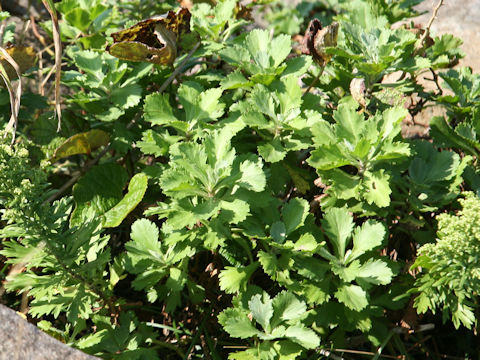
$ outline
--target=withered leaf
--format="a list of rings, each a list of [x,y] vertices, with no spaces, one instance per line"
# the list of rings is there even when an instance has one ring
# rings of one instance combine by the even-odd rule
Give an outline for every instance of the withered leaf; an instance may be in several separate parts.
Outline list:
[[[332,56],[325,51],[327,47],[335,47],[337,43],[339,24],[335,22],[323,28],[320,21],[317,18],[310,21],[302,42],[302,51],[304,54],[311,55],[318,64],[323,67],[329,62]]]
[[[174,61],[177,55],[177,41],[180,35],[189,30],[191,14],[187,8],[182,8],[176,13],[170,10],[168,13],[145,20],[138,23],[127,29],[111,34],[115,42],[105,49],[112,55],[123,60],[136,61],[144,61],[156,64],[171,65]]]

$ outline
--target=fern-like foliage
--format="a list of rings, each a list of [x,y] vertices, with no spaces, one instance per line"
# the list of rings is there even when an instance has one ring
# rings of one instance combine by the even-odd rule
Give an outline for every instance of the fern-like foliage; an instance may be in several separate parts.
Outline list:
[[[441,214],[437,216],[438,223],[437,242],[424,245],[418,251],[420,255],[417,259],[413,267],[421,266],[422,272],[416,282],[416,290],[419,294],[415,301],[415,305],[419,313],[424,313],[429,310],[441,309],[444,321],[451,317],[456,329],[462,325],[471,328],[476,322],[474,311],[480,290],[480,272],[478,267],[480,256],[480,200],[473,192],[465,192],[465,199],[459,199],[462,209],[456,214]]]

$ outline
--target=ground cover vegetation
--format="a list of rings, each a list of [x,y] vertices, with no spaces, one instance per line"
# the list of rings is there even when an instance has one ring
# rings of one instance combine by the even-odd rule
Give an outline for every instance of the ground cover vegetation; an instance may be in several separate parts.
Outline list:
[[[467,68],[454,67],[462,57],[461,40],[450,35],[437,36],[411,22],[418,0],[352,0],[301,1],[294,6],[281,1],[238,2],[234,0],[166,2],[139,0],[44,0],[46,11],[34,26],[40,43],[24,44],[26,31],[8,22],[10,13],[1,12],[2,25],[0,116],[3,126],[0,149],[0,255],[1,303],[26,314],[38,327],[69,345],[105,359],[407,359],[473,359],[480,350],[476,336],[480,282],[480,178],[478,162],[480,144],[480,76]],[[441,115],[430,119],[430,131],[406,135],[405,130],[429,107],[436,107]]]

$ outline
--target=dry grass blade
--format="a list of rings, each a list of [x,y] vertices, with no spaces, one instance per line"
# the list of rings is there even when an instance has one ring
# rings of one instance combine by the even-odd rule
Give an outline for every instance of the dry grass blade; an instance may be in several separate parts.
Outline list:
[[[61,70],[62,50],[62,46],[60,37],[60,33],[57,14],[52,0],[41,0],[49,13],[51,17],[53,26],[52,27],[53,37],[55,49],[55,66],[56,70],[55,85],[55,99],[56,115],[58,120],[57,133],[61,128],[61,111],[60,90]]]
[[[18,78],[17,88],[14,92],[13,86],[8,75],[6,70],[4,66],[0,63],[0,75],[5,83],[9,93],[10,98],[11,110],[12,114],[9,122],[5,130],[5,134],[11,129],[13,129],[12,134],[12,144],[14,143],[15,139],[16,128],[18,120],[18,115],[20,107],[21,96],[22,92],[21,81],[21,71],[19,66],[16,62],[4,48],[0,46],[0,51],[3,57],[15,70],[17,74]]]

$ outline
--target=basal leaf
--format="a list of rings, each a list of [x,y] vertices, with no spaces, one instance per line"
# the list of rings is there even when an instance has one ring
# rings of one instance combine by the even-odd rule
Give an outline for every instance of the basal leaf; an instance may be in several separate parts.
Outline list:
[[[262,67],[263,69],[267,69],[274,64],[270,60],[270,55],[268,51],[269,47],[270,39],[268,31],[259,29],[255,29],[249,33],[245,39],[245,43],[250,53],[250,55],[253,59],[255,63]]]
[[[253,86],[253,82],[247,80],[239,70],[235,70],[235,71],[227,75],[220,83],[221,87],[225,89],[234,89],[248,87]]]
[[[354,226],[353,221],[346,208],[333,208],[326,211],[324,218],[322,221],[322,225],[325,232],[333,246],[335,254],[338,258],[343,260],[345,253],[346,247],[350,241],[350,237]]]
[[[353,247],[350,253],[347,254],[346,260],[350,262],[357,258],[361,256],[365,253],[372,250],[381,245],[385,237],[385,229],[384,225],[378,222],[368,221],[364,223],[363,222],[362,226],[356,228],[353,235]]]
[[[274,315],[271,322],[273,327],[275,327],[283,321],[289,321],[298,320],[302,318],[306,315],[307,308],[305,303],[297,298],[294,294],[287,291],[283,291],[276,295],[273,301]]]
[[[111,91],[110,98],[114,105],[116,105],[123,109],[131,108],[132,107],[138,105],[142,97],[142,88],[137,84],[130,84],[119,87],[116,87]]]
[[[132,224],[131,233],[131,238],[135,244],[137,248],[141,248],[143,251],[150,252],[154,254],[160,251],[159,237],[159,232],[158,228],[155,224],[150,221],[146,219],[139,219]]]
[[[300,87],[298,83],[298,78],[294,76],[283,76],[280,80],[272,82],[271,87],[276,90],[276,94],[279,101],[280,109],[281,114],[287,114],[290,110],[301,107],[302,102],[302,92]]]
[[[270,325],[270,321],[273,315],[273,304],[271,299],[267,293],[263,293],[263,296],[259,294],[255,295],[249,300],[248,305],[253,317],[257,323],[261,325],[265,332],[269,333],[271,328]]]
[[[342,141],[348,141],[354,147],[360,139],[362,135],[365,121],[363,114],[358,113],[354,108],[349,105],[342,104],[338,106],[338,109],[334,113],[334,118],[336,122],[335,131],[337,138],[342,139]]]
[[[218,315],[218,319],[220,323],[229,334],[233,337],[237,337],[243,339],[255,336],[260,332],[254,327],[252,323],[249,319],[246,311],[236,308],[228,308]]]
[[[145,101],[144,110],[144,114],[145,120],[149,122],[153,125],[169,125],[170,122],[178,121],[178,119],[174,116],[173,111],[169,103],[168,96],[167,94],[154,93],[146,96]]]
[[[390,180],[390,176],[384,172],[383,168],[382,170],[373,173],[367,172],[365,174],[365,179],[363,184],[364,190],[363,196],[369,204],[374,204],[380,207],[387,207],[390,203],[390,195],[392,191],[389,184]]]
[[[270,142],[266,142],[258,146],[258,152],[266,162],[275,163],[280,161],[285,158],[287,153],[282,144],[280,140],[277,138]]]
[[[345,284],[340,286],[336,292],[335,291],[335,296],[340,302],[344,304],[349,308],[356,311],[360,311],[364,309],[368,305],[368,301],[367,294],[360,286],[354,285],[349,285]]]
[[[289,54],[291,50],[291,41],[290,36],[283,34],[276,37],[268,44],[270,49],[270,54],[273,59],[273,67],[277,67],[286,59]]]
[[[256,192],[260,192],[264,190],[266,185],[266,179],[265,174],[262,168],[263,165],[260,159],[258,157],[257,162],[250,160],[243,161],[240,165],[241,178],[239,182],[240,186],[241,186]]]
[[[387,265],[385,261],[379,260],[374,260],[370,259],[358,270],[357,277],[357,281],[364,281],[364,282],[376,285],[385,285],[391,282],[393,277],[393,273],[391,269]]]
[[[286,230],[285,225],[284,223],[280,221],[275,221],[271,226],[270,230],[270,234],[272,238],[275,242],[280,243],[280,244],[284,242],[286,237]]]
[[[153,155],[157,157],[166,155],[169,149],[169,146],[173,143],[176,138],[168,136],[167,134],[155,132],[154,130],[150,129],[142,133],[142,140],[137,142],[136,144],[144,154],[149,154]]]
[[[306,161],[313,167],[319,170],[328,170],[333,169],[347,165],[349,165],[351,161],[347,158],[344,155],[336,145],[331,145],[315,149],[311,152],[311,156]]]
[[[253,273],[259,266],[258,261],[247,266],[236,267],[230,266],[225,267],[220,273],[219,278],[220,288],[227,293],[231,294],[240,291],[245,291],[246,289],[247,283]]]
[[[312,349],[320,345],[320,340],[319,336],[315,334],[314,330],[308,329],[302,325],[295,325],[287,328],[286,333],[285,332],[286,337],[308,349]]]
[[[240,199],[236,199],[230,202],[228,201],[222,201],[220,204],[222,221],[225,221],[232,224],[237,224],[245,220],[250,213],[250,207],[248,203]]]
[[[427,142],[417,142],[413,145],[417,155],[412,161],[409,167],[409,176],[415,183],[428,185],[440,181],[450,180],[455,174],[456,170],[460,163],[460,158],[456,153],[444,150],[440,152],[435,149],[434,146]]]
[[[282,215],[283,221],[285,225],[286,233],[289,234],[295,230],[303,224],[309,211],[309,205],[307,201],[303,199],[298,198],[294,198],[285,205],[282,210]]]

